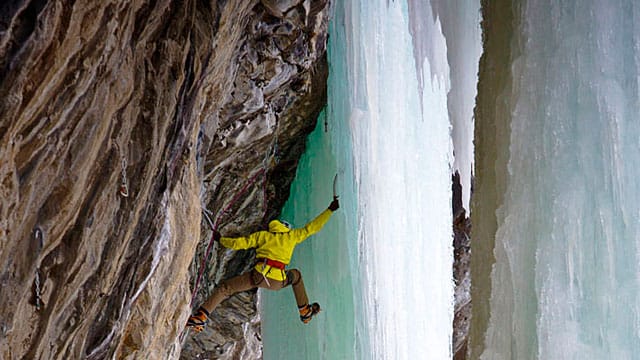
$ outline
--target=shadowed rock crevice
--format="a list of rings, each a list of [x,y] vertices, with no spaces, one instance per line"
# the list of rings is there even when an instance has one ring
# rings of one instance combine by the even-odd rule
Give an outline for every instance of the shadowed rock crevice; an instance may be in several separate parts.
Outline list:
[[[452,347],[454,360],[464,360],[468,358],[469,329],[471,320],[471,313],[472,303],[470,294],[471,290],[470,258],[471,256],[471,222],[463,206],[462,195],[461,177],[457,171],[452,178],[452,186],[453,228],[454,238],[453,245],[454,253],[453,276],[455,284],[454,295],[454,313]]]
[[[200,213],[205,205],[225,233],[244,233],[258,229],[266,220],[277,215],[286,198],[305,140],[326,100],[326,65],[325,52],[328,11],[326,1],[290,1],[277,12],[272,1],[134,1],[117,3],[82,0],[73,2],[21,1],[0,5],[0,281],[0,358],[178,358],[181,351],[181,334],[189,312],[192,288],[210,232]],[[230,299],[219,311],[223,316],[209,328],[210,348],[187,342],[186,356],[215,352],[219,358],[261,355],[254,292]],[[216,248],[207,266],[195,303],[200,303],[222,277],[238,273],[250,266],[252,253],[228,254]],[[245,186],[243,197],[230,207],[229,202]],[[228,214],[218,216],[228,206]]]

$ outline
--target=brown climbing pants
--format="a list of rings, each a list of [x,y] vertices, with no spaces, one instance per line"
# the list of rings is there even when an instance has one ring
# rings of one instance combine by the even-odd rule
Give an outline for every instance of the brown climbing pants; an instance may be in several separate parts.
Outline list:
[[[286,270],[286,281],[280,281],[268,278],[267,282],[262,274],[253,269],[244,274],[222,281],[212,294],[202,306],[210,313],[225,299],[236,293],[257,288],[263,288],[271,290],[279,290],[288,286],[292,285],[293,290],[297,305],[300,307],[308,304],[308,299],[300,271],[296,269]]]

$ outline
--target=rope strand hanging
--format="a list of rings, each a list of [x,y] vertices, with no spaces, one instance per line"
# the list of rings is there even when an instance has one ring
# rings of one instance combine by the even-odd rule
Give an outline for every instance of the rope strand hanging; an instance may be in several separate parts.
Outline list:
[[[212,222],[209,215],[210,211],[203,207],[203,212],[212,232],[205,254],[202,259],[192,294],[191,301],[192,305],[196,297],[200,282],[204,272],[205,266],[211,252],[215,238],[215,233],[221,223],[223,216],[229,214],[232,207],[248,189],[248,188],[254,184],[259,176],[264,176],[263,187],[263,208],[264,216],[267,217],[267,170],[269,167],[269,158],[275,159],[275,166],[279,162],[278,153],[278,135],[279,121],[276,121],[275,134],[274,139],[269,149],[265,155],[263,162],[262,168],[252,175],[244,186],[236,193],[227,206],[222,209],[216,216],[215,222]]]
[[[230,213],[228,212],[231,208],[247,190],[252,185],[253,185],[258,177],[264,174],[266,180],[266,169],[262,168],[249,178],[249,180],[232,199],[228,205],[217,215],[215,222],[212,223],[206,211],[203,211],[211,229],[213,233],[206,250],[205,254],[202,259],[201,264],[192,295],[191,302],[193,302],[197,293],[198,289],[204,270],[206,262],[209,257],[214,241],[215,232],[220,224],[223,216]]]

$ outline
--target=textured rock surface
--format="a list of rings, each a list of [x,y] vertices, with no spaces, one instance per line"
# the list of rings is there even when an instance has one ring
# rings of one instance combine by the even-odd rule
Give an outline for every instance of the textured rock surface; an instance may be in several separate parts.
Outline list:
[[[180,333],[189,313],[192,287],[196,270],[210,233],[200,216],[204,204],[226,234],[255,231],[278,212],[286,197],[305,138],[325,100],[327,10],[325,1],[128,1],[23,1],[5,2],[0,5],[0,249],[0,358],[177,358],[181,352]],[[259,322],[255,314],[255,293],[234,297],[218,310],[226,321],[214,323],[209,334],[194,339],[187,336],[185,358],[206,354],[214,358],[260,357]],[[215,249],[200,287],[195,304],[210,292],[216,281],[246,269],[252,253],[228,253]]]
[[[462,360],[467,359],[468,353],[468,336],[471,317],[471,298],[470,294],[471,288],[470,260],[471,252],[471,222],[467,215],[465,210],[462,205],[462,187],[460,183],[460,177],[457,172],[453,177],[453,184],[452,188],[453,198],[453,208],[454,256],[453,275],[455,283],[455,295],[452,349],[453,349],[453,360]]]

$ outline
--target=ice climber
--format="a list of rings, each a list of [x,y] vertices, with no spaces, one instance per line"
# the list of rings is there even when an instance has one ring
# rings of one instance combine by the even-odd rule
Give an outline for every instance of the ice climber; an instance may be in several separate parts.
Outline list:
[[[310,236],[320,231],[330,217],[339,207],[339,200],[335,196],[328,208],[302,228],[293,229],[286,221],[272,220],[269,224],[269,230],[256,232],[246,236],[234,238],[222,237],[218,232],[214,232],[214,239],[226,247],[236,250],[256,248],[256,263],[253,269],[241,275],[222,281],[216,288],[213,293],[188,320],[187,326],[199,332],[203,330],[210,314],[222,301],[236,293],[257,288],[263,288],[271,290],[279,290],[291,285],[298,308],[301,321],[306,324],[310,322],[313,316],[320,312],[320,305],[316,303],[310,304],[306,292],[300,271],[296,269],[285,270],[291,259],[295,247]]]

